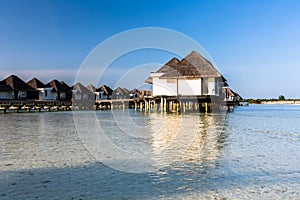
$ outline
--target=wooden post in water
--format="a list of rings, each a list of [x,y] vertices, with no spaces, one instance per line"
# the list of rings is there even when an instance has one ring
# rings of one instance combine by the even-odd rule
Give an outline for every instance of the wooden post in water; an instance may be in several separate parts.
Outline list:
[[[195,102],[195,111],[198,111],[198,104],[199,103]]]
[[[148,111],[148,103],[145,99],[145,111]]]
[[[140,105],[140,109],[142,112],[143,108],[143,104],[141,100]]]

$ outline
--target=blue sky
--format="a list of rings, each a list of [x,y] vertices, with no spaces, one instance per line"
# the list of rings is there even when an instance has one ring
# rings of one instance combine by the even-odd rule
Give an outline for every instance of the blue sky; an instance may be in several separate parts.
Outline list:
[[[71,84],[77,71],[88,54],[100,43],[113,35],[129,29],[144,27],[162,27],[178,31],[192,38],[204,47],[211,57],[219,70],[228,80],[231,87],[246,98],[277,98],[281,93],[288,98],[300,98],[300,93],[297,87],[300,83],[300,1],[294,0],[236,0],[216,1],[212,0],[184,1],[112,1],[38,0],[0,0],[0,80],[13,73],[26,80],[36,76],[46,83],[53,78],[61,79]],[[124,56],[115,62],[109,74],[108,85],[112,84],[111,80],[116,80],[130,68],[146,63],[166,63],[173,56],[165,52],[146,50],[148,51],[134,53]]]

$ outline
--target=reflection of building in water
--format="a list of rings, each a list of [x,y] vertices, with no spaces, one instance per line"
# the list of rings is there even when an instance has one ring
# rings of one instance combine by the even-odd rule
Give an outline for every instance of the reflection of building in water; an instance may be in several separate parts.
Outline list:
[[[196,162],[214,161],[217,160],[219,153],[222,140],[220,140],[222,135],[221,135],[223,130],[222,115],[212,115],[204,114],[206,115],[201,115],[199,116],[197,134],[193,142],[190,146],[186,151],[184,155],[191,161]]]
[[[181,163],[199,163],[207,161],[214,161],[217,159],[220,149],[220,140],[223,127],[223,123],[224,116],[220,115],[205,114],[175,115],[162,115],[158,113],[151,115],[151,131],[152,137],[150,146],[152,146],[154,155],[153,159],[160,164],[168,164],[180,162]]]

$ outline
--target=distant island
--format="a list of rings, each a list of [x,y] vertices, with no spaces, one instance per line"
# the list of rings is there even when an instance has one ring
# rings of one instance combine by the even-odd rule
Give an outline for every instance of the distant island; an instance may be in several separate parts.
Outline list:
[[[251,99],[253,98],[247,99],[243,99],[246,101],[250,104],[300,104],[300,99],[287,99],[282,95],[280,95],[276,100],[275,98],[269,99]]]

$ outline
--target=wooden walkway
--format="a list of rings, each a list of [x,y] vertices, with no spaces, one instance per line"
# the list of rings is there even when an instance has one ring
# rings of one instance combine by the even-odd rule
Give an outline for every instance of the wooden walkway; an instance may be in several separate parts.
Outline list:
[[[7,111],[14,112],[25,111],[29,112],[34,111],[38,112],[45,111],[56,111],[79,110],[96,110],[131,109],[143,111],[172,112],[211,112],[217,110],[222,110],[226,109],[229,111],[233,111],[235,105],[237,105],[237,102],[229,101],[223,101],[221,98],[217,97],[202,96],[198,97],[152,97],[148,96],[148,97],[126,99],[92,100],[77,100],[73,101],[45,100],[0,100],[0,111],[3,111],[5,114]]]
[[[72,109],[72,105],[71,101],[67,101],[49,100],[4,100],[0,100],[0,110],[4,112],[5,113],[8,111],[16,112],[23,111],[31,112],[32,111],[39,111],[37,112],[45,111],[49,111],[54,110],[58,111],[63,110],[70,110]]]

